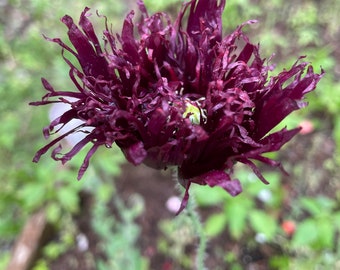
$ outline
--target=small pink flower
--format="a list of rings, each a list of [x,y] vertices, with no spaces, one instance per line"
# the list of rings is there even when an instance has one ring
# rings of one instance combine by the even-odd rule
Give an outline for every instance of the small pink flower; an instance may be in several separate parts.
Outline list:
[[[310,133],[314,131],[314,125],[312,121],[306,119],[301,122],[300,121],[299,127],[300,125],[301,129],[299,133],[303,135],[309,134]]]

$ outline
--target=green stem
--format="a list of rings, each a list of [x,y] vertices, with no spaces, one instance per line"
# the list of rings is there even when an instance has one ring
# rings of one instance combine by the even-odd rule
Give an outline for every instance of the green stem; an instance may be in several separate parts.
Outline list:
[[[206,269],[204,264],[206,247],[207,247],[207,238],[204,232],[203,224],[202,223],[198,212],[197,211],[196,207],[197,208],[194,196],[192,195],[191,194],[187,207],[187,211],[192,221],[195,230],[198,236],[199,240],[198,247],[197,246],[196,262],[195,260],[197,270],[202,270]]]
[[[203,225],[201,222],[200,216],[197,210],[197,207],[194,195],[192,194],[191,193],[186,209],[187,214],[190,218],[194,227],[195,233],[197,234],[199,241],[197,249],[196,260],[195,259],[196,269],[199,270],[204,270],[206,269],[204,264],[206,247],[207,247],[207,238],[204,231]],[[179,183],[178,178],[177,169],[173,169],[172,174],[173,179],[176,180],[176,183]],[[182,196],[184,195],[185,191],[181,185],[177,185],[180,186],[180,190],[182,191]]]

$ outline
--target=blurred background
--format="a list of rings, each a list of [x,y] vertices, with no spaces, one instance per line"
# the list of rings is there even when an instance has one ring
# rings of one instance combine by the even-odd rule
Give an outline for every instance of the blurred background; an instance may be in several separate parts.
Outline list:
[[[96,16],[96,11],[105,16],[119,34],[125,15],[132,9],[136,9],[136,0],[99,1],[33,0],[0,0],[0,182],[0,269],[5,269],[14,256],[13,250],[26,236],[41,230],[37,251],[25,269],[127,269],[193,269],[198,240],[192,225],[185,214],[175,217],[172,208],[177,205],[179,194],[169,172],[160,172],[144,167],[134,167],[126,163],[120,151],[115,148],[99,150],[93,158],[91,166],[81,181],[76,180],[77,170],[87,149],[64,167],[45,155],[37,165],[31,162],[36,151],[46,143],[42,135],[42,127],[48,124],[49,107],[29,107],[28,102],[39,100],[45,94],[39,78],[44,77],[57,89],[73,88],[68,76],[68,67],[62,59],[60,47],[43,39],[42,35],[67,39],[66,28],[59,19],[67,13],[77,21],[85,6],[90,7],[93,14],[91,19],[96,25],[98,36],[104,28],[104,19]],[[264,167],[265,175],[271,184],[265,187],[246,167],[236,166],[235,174],[243,184],[244,192],[234,199],[219,188],[194,187],[193,192],[209,243],[206,252],[206,265],[208,269],[340,269],[340,186],[339,177],[340,123],[339,119],[340,97],[340,0],[267,1],[263,0],[228,0],[223,19],[225,33],[230,33],[241,23],[250,19],[257,19],[259,23],[244,28],[253,43],[260,43],[262,56],[268,58],[274,53],[272,62],[277,64],[274,74],[292,65],[300,55],[306,55],[318,74],[321,66],[326,72],[316,91],[308,95],[309,106],[287,118],[282,124],[291,128],[300,125],[304,128],[280,153],[270,156],[281,160],[289,175]],[[177,0],[144,0],[149,12],[166,11],[175,16],[182,3]],[[30,231],[28,225],[38,213],[44,222]]]

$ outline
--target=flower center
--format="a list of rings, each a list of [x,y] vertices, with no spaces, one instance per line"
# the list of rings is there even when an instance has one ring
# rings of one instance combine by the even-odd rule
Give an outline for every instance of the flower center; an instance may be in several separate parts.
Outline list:
[[[183,114],[183,118],[189,118],[192,124],[199,125],[201,121],[201,117],[203,120],[203,122],[206,122],[207,117],[204,109],[202,109],[199,103],[199,101],[194,101],[186,100],[185,104],[186,106],[185,112]]]

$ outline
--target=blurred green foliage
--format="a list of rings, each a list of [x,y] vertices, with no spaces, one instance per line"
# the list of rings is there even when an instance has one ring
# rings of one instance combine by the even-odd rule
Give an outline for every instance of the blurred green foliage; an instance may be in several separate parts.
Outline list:
[[[212,237],[216,237],[227,228],[232,238],[239,240],[244,237],[249,237],[249,233],[252,232],[263,235],[266,241],[270,241],[274,239],[279,229],[276,219],[280,211],[279,206],[282,204],[283,194],[279,180],[279,174],[273,172],[269,172],[264,175],[267,179],[270,179],[270,187],[266,186],[258,180],[256,176],[243,167],[237,171],[236,177],[243,180],[243,192],[235,198],[230,196],[222,189],[215,190],[204,187],[196,187],[194,192],[200,206],[204,207],[218,205],[222,211],[209,216],[206,222],[206,233]],[[261,202],[261,208],[257,207]]]
[[[112,195],[112,203],[118,211],[119,215],[116,220],[112,213],[109,213],[107,205],[98,200],[94,207],[92,224],[95,231],[101,239],[100,248],[108,260],[98,259],[96,265],[97,263],[97,270],[116,269],[136,270],[135,269],[145,270],[149,269],[147,259],[142,256],[139,250],[135,247],[140,235],[140,229],[134,219],[141,215],[144,209],[143,202],[143,198],[136,194],[130,198],[129,206],[126,206],[114,192]]]
[[[91,191],[96,199],[93,215],[93,226],[102,239],[107,261],[97,261],[98,269],[106,269],[119,261],[124,265],[125,259],[121,250],[132,250],[134,260],[130,269],[147,269],[147,261],[135,246],[140,232],[134,220],[144,211],[136,201],[127,207],[120,199],[111,180],[120,173],[119,165],[124,161],[118,149],[103,149],[94,156],[92,165],[81,182],[75,180],[77,168],[82,161],[80,156],[64,167],[45,156],[38,165],[31,162],[34,152],[45,143],[41,133],[42,125],[48,125],[48,107],[34,108],[28,106],[28,102],[39,100],[44,93],[39,78],[46,77],[57,88],[65,89],[72,87],[67,75],[67,67],[60,56],[60,48],[44,40],[43,35],[66,38],[65,26],[57,20],[67,13],[77,19],[85,6],[91,7],[96,27],[102,30],[104,21],[95,15],[95,11],[107,16],[114,29],[119,32],[124,14],[136,7],[135,1],[98,2],[93,0],[70,2],[62,0],[52,2],[45,0],[10,0],[1,2],[0,15],[0,103],[1,124],[0,129],[0,172],[1,186],[0,209],[0,268],[6,264],[11,245],[30,214],[42,207],[47,209],[49,223],[53,223],[63,236],[59,242],[47,246],[44,255],[50,259],[57,257],[75,243],[73,239],[76,230],[73,226],[71,216],[79,211],[79,191]],[[218,188],[198,187],[193,191],[201,208],[215,207],[219,210],[209,214],[205,222],[205,232],[212,240],[227,231],[231,241],[258,245],[264,242],[279,245],[285,253],[270,260],[272,269],[330,269],[339,263],[340,252],[338,247],[340,221],[339,194],[321,194],[317,196],[301,196],[290,202],[292,206],[291,213],[280,213],[287,195],[279,172],[266,171],[266,176],[270,181],[270,187],[254,180],[254,175],[246,170],[237,168],[236,173],[238,178],[243,179],[244,193],[233,199]],[[306,118],[312,119],[318,132],[328,131],[337,145],[333,160],[327,163],[335,172],[340,160],[340,130],[339,111],[340,105],[339,28],[340,0],[317,1],[307,0],[298,1],[228,0],[223,19],[226,32],[232,31],[236,26],[250,19],[257,19],[259,23],[245,28],[254,43],[260,42],[263,53],[268,59],[275,52],[272,62],[277,63],[277,70],[290,67],[300,55],[306,55],[318,73],[321,66],[327,72],[314,93],[308,95],[309,107],[288,118],[282,125],[294,126]],[[184,243],[177,241],[173,233],[179,225],[183,230],[188,227],[183,219],[177,225],[167,221],[160,221],[160,229],[167,236],[159,241],[159,251],[165,253],[171,249],[170,255],[187,266],[191,265],[184,253]],[[168,11],[174,14],[179,10],[181,1],[166,1],[144,0],[150,11]],[[284,235],[280,223],[282,219],[294,219],[298,224],[292,239]],[[218,251],[231,269],[241,269],[237,255],[231,251]],[[108,203],[114,204],[119,214],[120,219],[109,218],[106,207]],[[37,264],[36,269],[48,269],[46,261],[42,260]],[[112,201],[113,195],[118,198]]]

